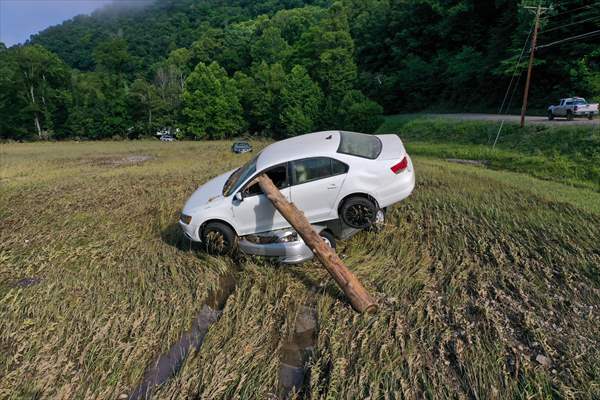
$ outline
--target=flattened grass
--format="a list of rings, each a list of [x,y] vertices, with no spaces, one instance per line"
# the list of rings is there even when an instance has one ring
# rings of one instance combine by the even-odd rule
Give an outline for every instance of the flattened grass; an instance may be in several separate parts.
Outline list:
[[[414,157],[419,182],[413,196],[389,211],[387,226],[381,234],[363,232],[338,246],[343,258],[382,302],[382,311],[374,316],[358,316],[318,263],[283,268],[259,259],[214,258],[192,250],[175,225],[182,203],[200,183],[242,163],[251,155],[233,156],[227,142],[197,143],[123,142],[109,143],[16,144],[3,147],[0,249],[0,398],[115,398],[137,385],[148,363],[186,331],[222,272],[234,272],[238,284],[219,321],[211,328],[200,351],[189,357],[180,373],[160,389],[155,398],[266,398],[276,393],[280,350],[291,333],[298,308],[309,299],[316,302],[318,313],[318,337],[304,393],[312,398],[598,398],[600,394],[600,268],[598,193],[524,176]],[[38,285],[19,287],[14,283],[29,276],[41,279]],[[142,163],[122,162],[129,156],[152,156]],[[551,361],[547,367],[535,360],[540,354]]]

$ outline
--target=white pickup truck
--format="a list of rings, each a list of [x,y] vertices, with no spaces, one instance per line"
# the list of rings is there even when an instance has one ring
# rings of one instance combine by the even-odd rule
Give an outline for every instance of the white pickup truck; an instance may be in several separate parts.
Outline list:
[[[565,117],[569,120],[572,120],[576,117],[586,117],[591,120],[596,115],[599,113],[599,108],[598,104],[588,104],[584,98],[575,97],[571,98],[560,99],[560,105],[553,105],[548,108],[548,119],[552,120],[556,117]]]

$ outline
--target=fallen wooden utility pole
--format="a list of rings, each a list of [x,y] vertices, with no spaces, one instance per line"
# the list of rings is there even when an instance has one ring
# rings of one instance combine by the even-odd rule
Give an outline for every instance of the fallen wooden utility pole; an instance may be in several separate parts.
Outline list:
[[[361,313],[375,313],[378,309],[377,303],[372,298],[357,278],[344,264],[334,250],[323,241],[321,237],[313,228],[302,212],[293,204],[287,201],[268,176],[261,174],[256,179],[262,190],[275,207],[297,232],[311,249],[316,256],[347,296],[355,310]]]

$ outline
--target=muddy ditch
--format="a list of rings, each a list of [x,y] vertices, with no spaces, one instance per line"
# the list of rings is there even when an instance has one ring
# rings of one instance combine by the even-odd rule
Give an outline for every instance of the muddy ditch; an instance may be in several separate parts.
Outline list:
[[[26,288],[38,285],[43,281],[40,277],[26,277],[28,278],[23,278],[13,282],[11,286],[15,288]]]
[[[219,287],[211,292],[199,313],[193,321],[191,329],[184,333],[178,341],[172,345],[168,351],[158,356],[147,368],[142,380],[129,396],[122,396],[131,400],[151,399],[155,389],[177,373],[181,368],[185,360],[192,351],[198,352],[210,327],[220,319],[227,300],[235,289],[235,280],[232,274],[221,275],[219,282]]]
[[[293,335],[282,345],[279,370],[277,394],[279,399],[289,399],[295,394],[301,394],[307,385],[306,378],[309,374],[309,365],[313,352],[316,340],[317,328],[317,312],[314,304],[308,304],[301,307],[296,317],[294,331]]]

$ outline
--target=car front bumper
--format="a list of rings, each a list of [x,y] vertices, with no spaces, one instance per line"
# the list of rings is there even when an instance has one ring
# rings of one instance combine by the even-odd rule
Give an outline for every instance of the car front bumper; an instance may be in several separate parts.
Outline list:
[[[186,224],[180,220],[178,222],[185,236],[192,241],[196,242],[200,242],[201,240],[198,234],[199,232],[199,227],[192,223],[193,224]]]
[[[250,255],[273,257],[277,258],[279,262],[286,264],[298,264],[310,260],[314,257],[313,253],[300,237],[297,241],[281,243],[279,242],[264,244],[260,244],[254,243],[244,238],[241,238],[239,244],[240,250],[244,253]]]

